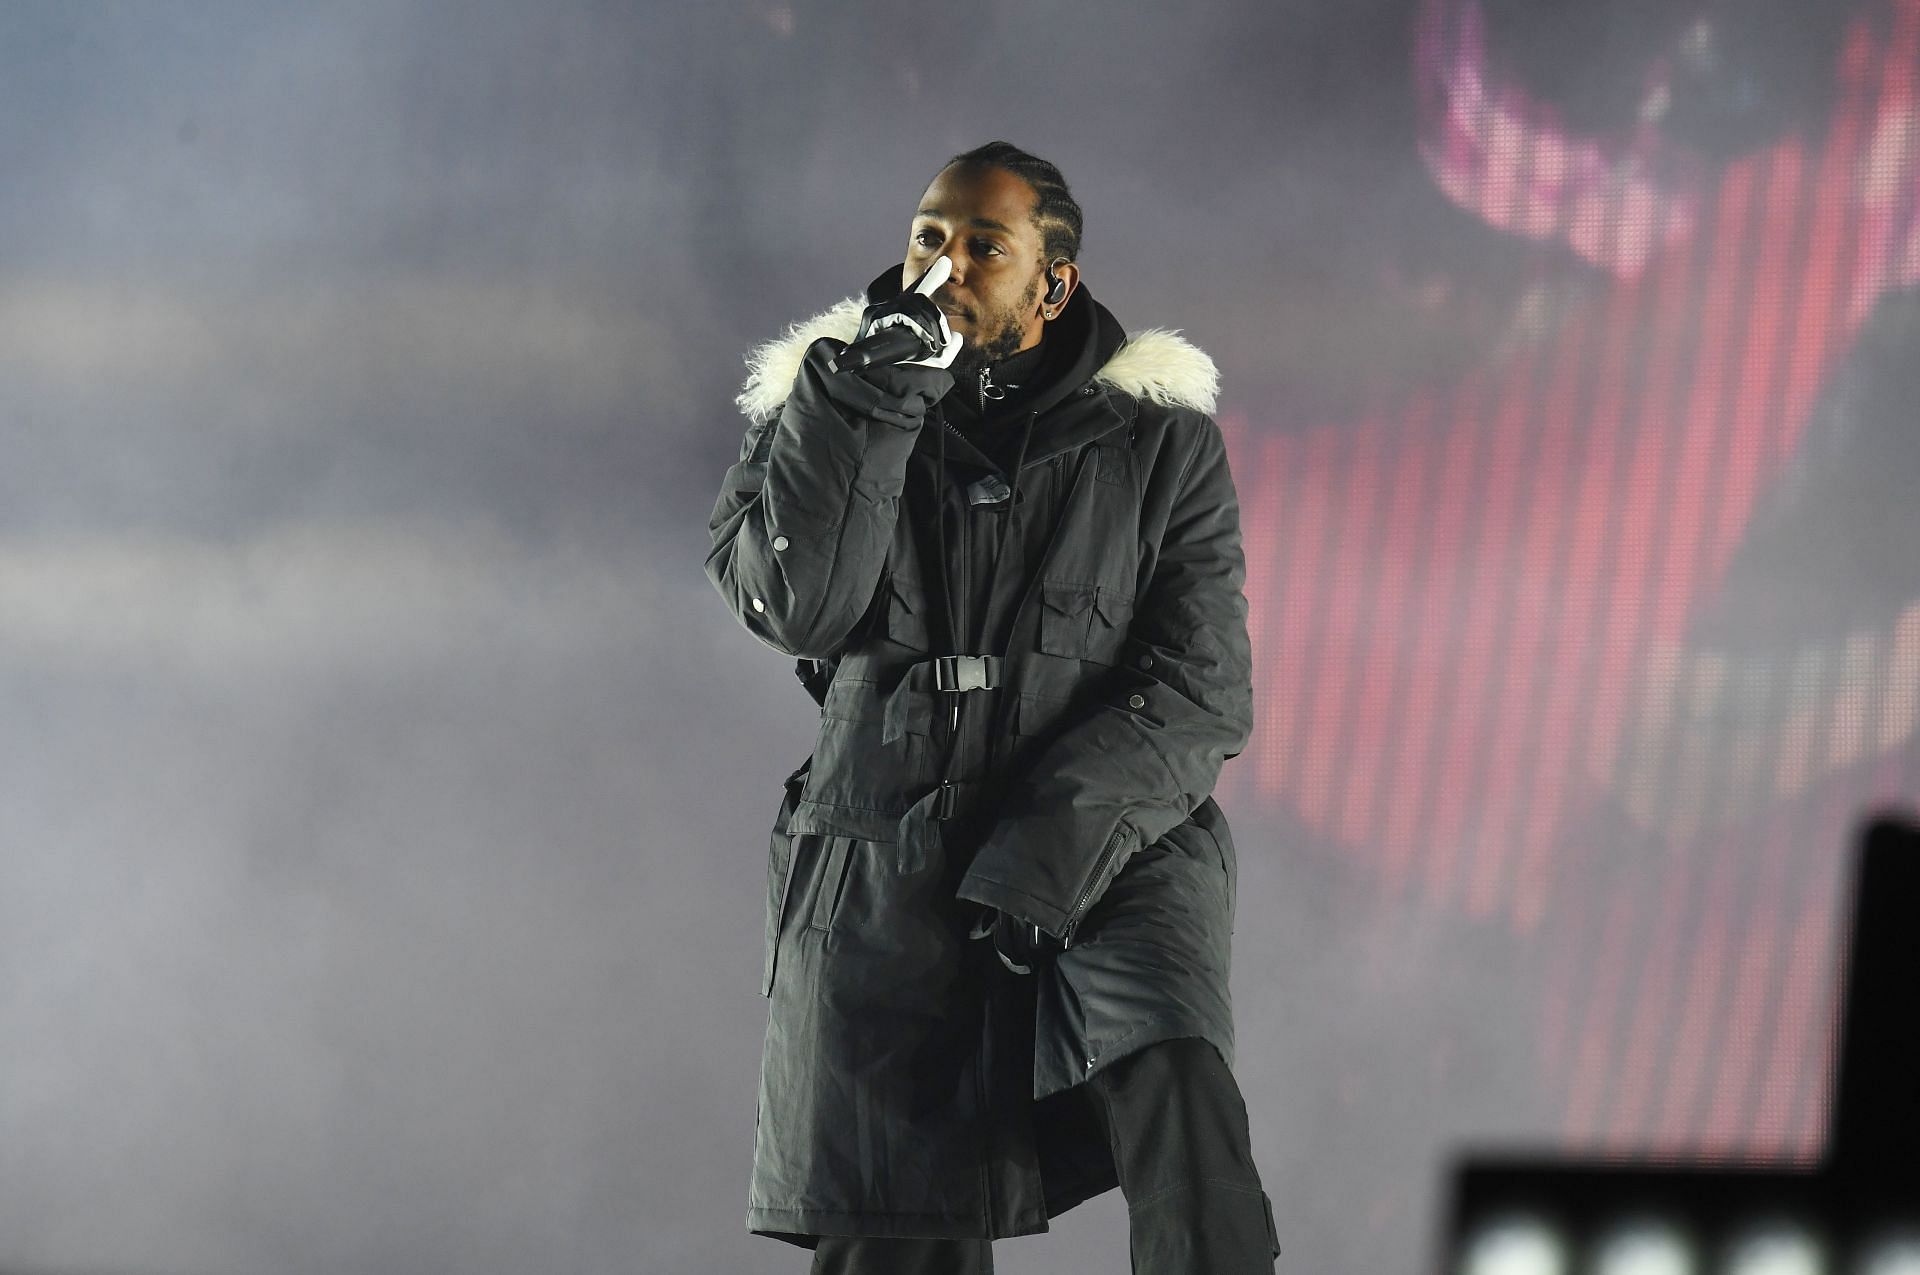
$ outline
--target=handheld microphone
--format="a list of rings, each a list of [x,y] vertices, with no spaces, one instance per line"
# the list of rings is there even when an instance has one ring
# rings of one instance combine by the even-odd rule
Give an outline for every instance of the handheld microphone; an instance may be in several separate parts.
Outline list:
[[[910,325],[896,321],[872,332],[864,338],[849,345],[827,365],[829,372],[855,370],[876,364],[894,363],[923,350],[925,343]],[[928,297],[951,276],[952,264],[948,256],[943,255],[935,259],[907,291]]]
[[[911,329],[902,323],[888,326],[850,346],[828,363],[829,372],[854,370],[877,364],[890,364],[900,362],[909,356],[924,349],[926,343]]]

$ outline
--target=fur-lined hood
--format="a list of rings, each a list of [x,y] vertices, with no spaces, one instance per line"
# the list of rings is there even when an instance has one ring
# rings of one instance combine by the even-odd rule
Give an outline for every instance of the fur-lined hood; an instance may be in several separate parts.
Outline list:
[[[1219,375],[1212,358],[1172,329],[1149,328],[1129,336],[1091,378],[1094,383],[1166,406],[1187,408],[1211,414],[1217,402]],[[813,317],[791,325],[783,335],[757,346],[745,357],[750,372],[734,402],[756,425],[766,422],[789,394],[807,349],[818,337],[827,336],[851,343],[868,300],[850,296]],[[1090,300],[1081,288],[1073,301]]]

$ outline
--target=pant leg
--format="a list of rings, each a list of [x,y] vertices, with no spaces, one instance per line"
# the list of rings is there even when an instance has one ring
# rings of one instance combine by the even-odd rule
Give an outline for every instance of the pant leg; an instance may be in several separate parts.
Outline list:
[[[820,1236],[810,1275],[992,1275],[993,1267],[990,1241],[983,1239],[954,1239],[845,1236]]]
[[[1156,1042],[1117,1062],[1088,1080],[1107,1130],[1128,1210],[1133,1275],[1271,1275],[1279,1251],[1270,1205],[1253,1162],[1246,1108],[1234,1077],[1216,1049],[1202,1038],[1186,1037]]]

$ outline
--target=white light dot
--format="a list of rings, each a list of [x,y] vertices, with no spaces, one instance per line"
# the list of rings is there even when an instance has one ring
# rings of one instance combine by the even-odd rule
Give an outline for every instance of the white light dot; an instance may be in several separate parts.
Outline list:
[[[1920,1275],[1920,1231],[1902,1231],[1877,1237],[1862,1249],[1862,1257],[1856,1269],[1858,1275]]]
[[[1594,1275],[1694,1275],[1695,1265],[1693,1254],[1685,1238],[1673,1226],[1653,1221],[1636,1221],[1623,1224],[1602,1238],[1597,1245],[1593,1267]]]
[[[1727,1275],[1823,1275],[1825,1263],[1821,1248],[1811,1236],[1799,1229],[1781,1226],[1755,1231],[1736,1243],[1730,1251],[1726,1267]]]
[[[1565,1246],[1552,1228],[1534,1218],[1514,1217],[1492,1222],[1479,1231],[1467,1245],[1459,1275],[1566,1275],[1568,1263]]]

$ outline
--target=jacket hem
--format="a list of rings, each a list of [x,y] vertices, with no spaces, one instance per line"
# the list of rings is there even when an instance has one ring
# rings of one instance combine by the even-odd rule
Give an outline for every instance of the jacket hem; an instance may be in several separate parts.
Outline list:
[[[1029,1209],[1017,1216],[1008,1230],[990,1230],[982,1216],[933,1213],[882,1212],[851,1212],[807,1209],[748,1208],[745,1227],[751,1233],[782,1240],[806,1248],[814,1248],[819,1235],[847,1235],[904,1238],[945,1238],[1000,1239],[1049,1231],[1048,1215],[1044,1208]]]
[[[1117,1178],[1109,1176],[1104,1178],[1089,1178],[1077,1179],[1066,1185],[1060,1185],[1050,1179],[1047,1185],[1052,1188],[1046,1195],[1048,1219],[1052,1219],[1090,1200],[1118,1188]]]
[[[1200,1021],[1179,1016],[1154,1016],[1142,1020],[1133,1030],[1095,1049],[1093,1059],[1081,1075],[1063,1075],[1055,1069],[1050,1075],[1036,1067],[1032,1098],[1037,1101],[1085,1082],[1114,1064],[1146,1047],[1171,1039],[1197,1037],[1212,1045],[1230,1070],[1233,1066],[1234,1050],[1231,1037],[1208,1027]]]

